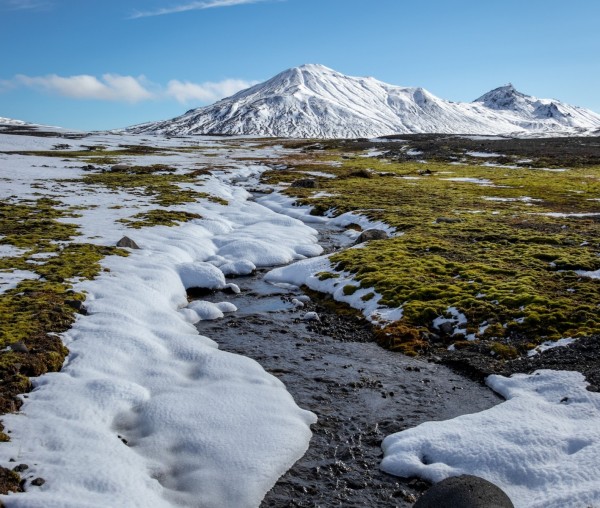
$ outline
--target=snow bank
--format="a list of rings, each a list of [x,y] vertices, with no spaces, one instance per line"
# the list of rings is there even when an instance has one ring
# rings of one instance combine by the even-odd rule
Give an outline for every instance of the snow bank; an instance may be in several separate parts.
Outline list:
[[[596,506],[600,504],[600,461],[600,395],[586,390],[587,384],[580,373],[559,371],[542,370],[530,375],[515,375],[510,378],[499,376],[489,376],[486,384],[508,400],[488,410],[442,422],[428,422],[413,428],[387,437],[382,444],[385,456],[380,467],[386,472],[403,477],[418,476],[436,482],[448,477],[463,474],[471,474],[483,477],[502,488],[509,496],[517,508],[551,508]]]
[[[291,284],[295,286],[305,285],[316,291],[331,294],[336,301],[344,302],[357,309],[362,311],[366,318],[374,322],[388,322],[402,319],[402,308],[389,308],[378,304],[382,296],[370,288],[359,288],[352,294],[345,294],[344,287],[349,285],[358,286],[352,274],[345,272],[334,272],[328,255],[296,262],[290,265],[274,269],[267,273],[264,279],[272,283],[283,284]],[[335,273],[334,277],[321,279],[319,275],[323,272]]]
[[[71,330],[61,336],[71,352],[62,371],[34,379],[35,389],[25,400],[21,413],[2,416],[12,440],[0,447],[0,465],[13,468],[12,459],[29,465],[25,478],[43,477],[46,481],[42,487],[28,486],[25,493],[0,497],[6,507],[40,507],[55,506],[81,508],[96,506],[142,507],[199,506],[206,508],[255,507],[278,478],[307,450],[315,415],[298,408],[282,383],[251,359],[220,351],[213,340],[199,335],[192,323],[236,310],[234,304],[195,302],[188,307],[186,287],[240,290],[236,285],[226,283],[221,265],[239,269],[293,261],[321,252],[314,229],[248,200],[250,194],[229,184],[230,175],[208,177],[195,188],[228,200],[228,206],[205,200],[179,207],[204,218],[175,227],[160,226],[132,231],[117,221],[153,206],[149,197],[100,189],[91,192],[76,181],[82,170],[67,167],[73,162],[10,155],[11,166],[0,160],[0,177],[8,178],[0,190],[0,199],[13,195],[29,198],[33,181],[46,185],[45,192],[69,205],[93,204],[95,208],[81,207],[81,217],[68,219],[81,227],[79,240],[113,246],[126,232],[141,246],[127,257],[109,257],[102,262],[106,270],[96,280],[77,283],[74,289],[87,292],[88,316],[79,316]],[[172,166],[187,166],[190,154],[169,157]],[[124,136],[102,136],[102,143],[112,146],[125,140]],[[43,175],[32,164],[50,162]],[[63,185],[54,190],[54,179],[62,180]]]

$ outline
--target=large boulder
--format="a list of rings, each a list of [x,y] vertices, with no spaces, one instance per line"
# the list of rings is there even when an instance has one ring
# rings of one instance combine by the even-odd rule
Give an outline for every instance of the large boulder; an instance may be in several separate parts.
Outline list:
[[[515,508],[508,496],[498,487],[492,483],[482,478],[470,475],[463,475],[455,477],[450,477],[434,485],[415,503],[413,508]]]

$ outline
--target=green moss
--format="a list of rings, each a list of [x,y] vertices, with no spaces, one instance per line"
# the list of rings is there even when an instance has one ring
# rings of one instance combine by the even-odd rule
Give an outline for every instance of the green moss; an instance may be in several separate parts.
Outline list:
[[[511,359],[518,357],[518,350],[513,346],[508,345],[497,342],[491,343],[491,351],[497,355],[501,358],[506,360]]]
[[[229,203],[224,199],[191,189],[182,187],[182,184],[195,183],[197,178],[193,173],[175,174],[170,167],[162,165],[153,165],[151,166],[130,166],[107,171],[97,171],[86,174],[82,179],[83,183],[93,186],[103,186],[115,191],[121,189],[142,196],[150,196],[154,203],[165,207],[193,202],[204,199],[221,204]]]
[[[344,295],[349,296],[355,293],[360,287],[361,286],[351,285],[346,285],[343,287],[343,291]]]
[[[600,193],[600,168],[592,166],[560,172],[443,164],[394,163],[372,158],[344,158],[334,151],[309,154],[290,170],[268,172],[262,177],[266,183],[290,182],[298,178],[298,171],[320,171],[335,174],[337,178],[318,178],[319,191],[332,194],[313,199],[314,190],[289,187],[284,192],[298,199],[301,204],[313,206],[316,214],[357,212],[395,227],[403,235],[387,240],[369,243],[363,249],[349,249],[334,255],[331,260],[336,270],[352,272],[362,288],[371,287],[382,295],[382,304],[405,309],[401,327],[388,332],[387,345],[414,353],[426,349],[421,337],[433,331],[432,321],[452,305],[467,316],[470,334],[482,341],[514,340],[538,343],[547,339],[600,333],[600,317],[595,306],[600,299],[598,281],[578,276],[572,270],[600,270],[600,244],[597,238],[598,217],[565,217],[550,215],[556,212],[574,214],[597,212],[597,197]],[[492,181],[492,187],[448,179],[459,177]],[[334,277],[329,271],[317,275],[323,280]],[[479,329],[483,323],[492,323],[484,332]],[[337,157],[338,166],[330,166],[331,159]],[[525,196],[539,201],[523,200]]]
[[[58,218],[66,218],[72,216],[60,207],[60,203],[51,199],[43,198],[36,201],[16,203],[10,203],[4,202],[0,203],[0,244],[6,244],[26,249],[51,250],[56,249],[52,245],[60,241],[69,241],[76,233],[77,229],[75,225],[57,221]]]
[[[375,297],[375,293],[373,292],[369,292],[361,297],[361,300],[365,302],[367,302],[371,300]]]
[[[167,226],[173,226],[183,222],[187,222],[196,219],[200,219],[203,217],[198,214],[180,211],[175,211],[160,209],[155,209],[145,212],[139,213],[128,219],[122,219],[118,222],[126,223],[129,227],[137,229],[145,227],[160,225]]]
[[[339,277],[339,274],[338,274],[331,272],[320,272],[315,275],[319,278],[320,281],[324,281],[330,279]]]
[[[22,248],[23,252],[10,258],[0,258],[0,270],[28,270],[35,273],[40,279],[21,281],[15,288],[0,294],[0,354],[0,413],[17,410],[20,402],[15,395],[28,391],[31,387],[29,378],[60,369],[68,352],[57,335],[69,329],[75,318],[77,302],[85,300],[85,295],[72,292],[71,282],[77,279],[92,279],[101,271],[100,261],[107,255],[127,255],[126,251],[117,248],[70,242],[77,233],[77,226],[59,221],[71,217],[73,212],[56,201],[41,199],[33,202],[11,203],[0,203],[0,225],[1,243]],[[29,352],[14,351],[7,347],[18,342],[24,344]]]
[[[100,246],[89,244],[69,244],[62,249],[56,257],[49,258],[46,262],[34,268],[37,273],[42,276],[48,281],[55,282],[62,282],[71,280],[75,278],[92,279],[96,277],[101,269],[100,261],[105,257],[111,255],[127,256],[128,252],[123,249],[112,247]]]

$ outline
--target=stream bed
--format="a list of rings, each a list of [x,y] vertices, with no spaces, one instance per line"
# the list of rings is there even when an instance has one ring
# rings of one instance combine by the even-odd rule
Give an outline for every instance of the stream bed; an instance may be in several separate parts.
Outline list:
[[[300,407],[313,411],[318,417],[308,451],[276,484],[263,500],[262,507],[409,507],[428,485],[420,480],[393,477],[379,470],[379,463],[382,457],[381,442],[387,435],[433,420],[442,420],[487,409],[502,401],[491,390],[444,367],[383,349],[375,343],[370,323],[356,316],[337,313],[324,299],[315,298],[299,307],[291,301],[304,295],[299,288],[273,285],[262,280],[266,270],[232,280],[242,289],[240,294],[215,293],[201,298],[215,302],[230,301],[240,309],[218,321],[201,321],[196,325],[200,333],[216,339],[221,349],[253,358],[283,382]],[[346,242],[340,232],[318,225],[321,242],[327,251],[337,250]],[[320,321],[306,321],[302,319],[306,311],[317,311]]]

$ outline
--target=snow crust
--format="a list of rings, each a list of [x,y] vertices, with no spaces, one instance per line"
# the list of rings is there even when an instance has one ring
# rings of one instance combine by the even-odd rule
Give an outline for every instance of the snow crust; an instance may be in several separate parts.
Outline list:
[[[429,422],[387,437],[383,442],[384,458],[380,467],[388,473],[404,477],[417,476],[436,482],[451,476],[470,474],[481,476],[501,487],[510,497],[516,508],[552,508],[597,506],[600,502],[600,464],[597,459],[600,453],[600,427],[598,421],[600,406],[600,394],[587,391],[583,375],[575,372],[540,370],[531,375],[515,375],[510,378],[495,375],[487,378],[487,384],[507,401],[488,410],[442,422]]]
[[[600,268],[599,270],[593,271],[581,271],[583,270],[576,271],[577,274],[584,277],[587,277],[595,279],[600,279]]]
[[[438,98],[423,88],[394,86],[369,77],[350,77],[321,65],[310,64],[286,70],[271,79],[209,106],[192,110],[174,119],[130,127],[128,131],[136,133],[148,132],[169,135],[206,134],[212,133],[242,135],[312,138],[374,138],[387,135],[409,133],[439,133],[489,135],[505,134],[525,135],[589,134],[600,127],[600,114],[554,100],[540,99],[520,93],[512,85],[495,89],[472,103],[456,103]]]
[[[541,344],[528,352],[528,357],[534,356],[544,351],[558,347],[565,347],[576,341],[576,339],[568,337],[566,338],[562,338],[557,341],[547,341]]]
[[[305,285],[316,291],[331,294],[336,301],[344,302],[357,309],[362,311],[366,318],[374,322],[391,322],[402,318],[402,308],[389,308],[379,304],[381,295],[368,288],[360,288],[350,295],[344,294],[344,287],[348,285],[358,286],[351,273],[336,273],[336,277],[321,280],[319,274],[323,272],[335,272],[329,260],[329,254],[301,261],[269,271],[265,276],[266,281],[279,284],[291,284],[295,286]],[[362,298],[372,292],[374,296],[365,302]]]
[[[98,188],[91,192],[76,180],[84,174],[75,162],[50,158],[0,154],[0,199],[36,199],[34,191],[59,200],[67,206],[80,206],[81,217],[67,219],[81,227],[77,241],[113,245],[126,233],[141,247],[126,258],[109,256],[102,263],[105,270],[95,280],[75,283],[75,290],[87,292],[87,316],[79,316],[71,330],[61,336],[71,352],[62,371],[34,379],[35,390],[25,400],[20,413],[2,416],[12,440],[0,447],[0,465],[14,467],[9,458],[29,465],[26,478],[43,477],[47,483],[17,495],[0,496],[6,507],[70,507],[115,506],[140,507],[201,506],[207,508],[256,507],[275,481],[306,451],[316,417],[297,406],[283,384],[253,360],[218,350],[216,339],[200,336],[192,323],[200,319],[211,319],[236,310],[234,304],[197,301],[188,305],[186,287],[239,290],[235,284],[227,283],[223,273],[300,260],[321,252],[314,229],[252,201],[248,192],[230,183],[235,178],[257,176],[265,167],[240,165],[229,157],[258,155],[244,147],[226,157],[205,157],[211,163],[228,164],[232,171],[207,177],[192,188],[228,200],[228,206],[205,200],[175,208],[198,214],[204,217],[175,227],[156,226],[133,231],[117,220],[157,207],[147,196]],[[55,139],[0,135],[0,147],[34,146],[38,149],[50,149]],[[87,137],[83,144],[102,144],[114,150],[120,144],[140,144],[140,137],[103,135]],[[170,166],[184,169],[203,162],[202,154],[182,152],[168,156]],[[199,140],[156,140],[173,146],[198,145]],[[32,276],[14,272],[1,278]],[[218,146],[218,141],[202,140],[203,144]],[[5,247],[2,256],[14,253]]]
[[[27,270],[18,270],[6,271],[2,270],[4,271],[0,271],[0,294],[1,294],[14,288],[21,282],[25,280],[34,280],[40,277],[36,274]]]

